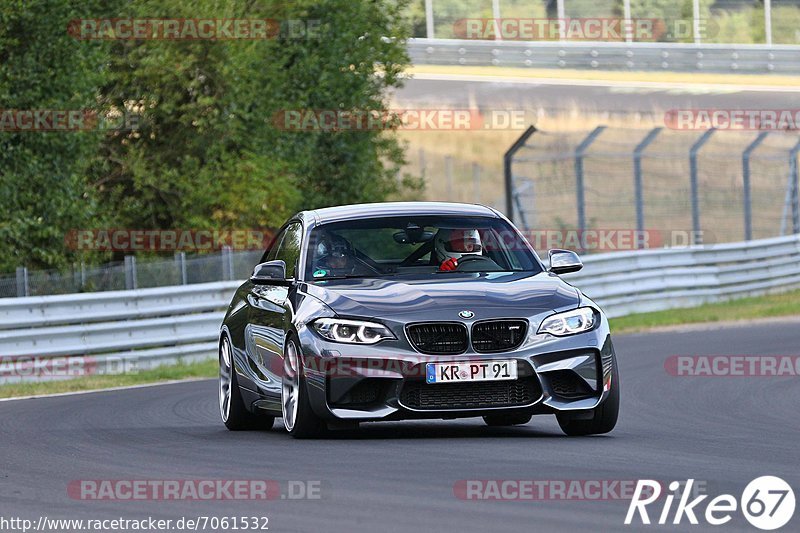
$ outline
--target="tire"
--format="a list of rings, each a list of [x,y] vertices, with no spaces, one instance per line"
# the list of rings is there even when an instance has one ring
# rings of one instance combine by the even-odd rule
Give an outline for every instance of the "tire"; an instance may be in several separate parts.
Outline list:
[[[516,413],[514,414],[502,414],[488,415],[483,417],[484,422],[491,427],[498,427],[527,424],[531,419],[533,415]]]
[[[300,439],[318,437],[326,431],[326,423],[314,413],[310,404],[306,381],[303,377],[301,356],[295,340],[290,338],[287,342],[284,352],[284,359],[281,394],[281,403],[284,426],[288,433],[294,438]]]
[[[218,382],[220,415],[225,426],[231,431],[250,430],[258,429],[267,430],[273,427],[275,417],[263,414],[254,414],[248,411],[242,398],[233,364],[232,352],[228,338],[224,337],[220,344],[219,363],[220,369]]]
[[[613,430],[616,425],[618,419],[620,398],[620,386],[618,369],[615,360],[612,375],[611,390],[609,396],[601,405],[590,411],[591,415],[589,418],[583,419],[574,418],[566,414],[556,414],[559,425],[564,433],[569,436],[581,436],[597,434],[604,434]]]

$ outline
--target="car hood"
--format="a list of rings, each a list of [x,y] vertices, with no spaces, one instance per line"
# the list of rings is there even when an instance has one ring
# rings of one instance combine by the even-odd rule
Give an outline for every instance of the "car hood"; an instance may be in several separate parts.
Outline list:
[[[477,313],[479,309],[500,308],[510,315],[516,311],[531,314],[537,311],[569,309],[578,305],[579,297],[577,290],[556,276],[546,273],[534,274],[523,272],[519,273],[492,273],[488,274],[466,273],[436,275],[436,279],[403,277],[335,280],[305,284],[305,291],[325,303],[339,315],[369,317],[397,317],[408,315],[427,319],[445,316],[439,312],[469,310]]]

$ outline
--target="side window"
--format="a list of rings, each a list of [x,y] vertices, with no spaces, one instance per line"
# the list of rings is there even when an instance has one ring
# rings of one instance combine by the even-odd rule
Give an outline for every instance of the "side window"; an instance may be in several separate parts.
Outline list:
[[[286,264],[287,278],[296,278],[296,270],[301,251],[302,237],[302,225],[299,223],[293,223],[285,229],[283,237],[280,243],[276,248],[276,253],[274,259],[283,260]]]

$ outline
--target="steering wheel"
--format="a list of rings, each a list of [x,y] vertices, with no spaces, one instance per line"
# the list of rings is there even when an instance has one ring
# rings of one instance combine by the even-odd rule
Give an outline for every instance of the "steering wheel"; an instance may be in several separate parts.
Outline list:
[[[466,255],[468,256],[463,256],[458,260],[458,264],[455,270],[457,271],[474,272],[485,270],[497,270],[500,268],[495,261],[487,257],[480,255]],[[484,263],[488,268],[481,268],[480,263]],[[469,268],[469,265],[471,265],[478,268]],[[467,266],[467,268],[462,268],[463,266]]]

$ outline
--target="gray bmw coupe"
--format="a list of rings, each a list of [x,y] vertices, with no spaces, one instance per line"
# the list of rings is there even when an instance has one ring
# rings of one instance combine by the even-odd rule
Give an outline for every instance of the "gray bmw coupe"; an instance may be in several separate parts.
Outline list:
[[[525,424],[536,414],[554,414],[568,436],[611,432],[617,421],[620,394],[617,364],[606,317],[596,304],[558,276],[583,267],[575,252],[551,249],[548,270],[518,230],[500,213],[485,206],[443,203],[385,203],[335,207],[297,213],[282,227],[250,277],[236,291],[221,327],[219,347],[219,405],[223,423],[231,430],[271,427],[278,416],[293,437],[312,437],[328,429],[357,427],[360,422],[406,419],[480,417],[490,426]]]

